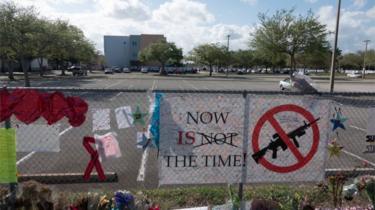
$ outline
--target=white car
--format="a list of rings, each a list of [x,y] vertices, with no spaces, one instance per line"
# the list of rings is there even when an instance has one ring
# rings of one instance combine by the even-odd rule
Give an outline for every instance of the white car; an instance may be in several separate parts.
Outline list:
[[[111,68],[105,68],[104,73],[107,74],[113,74],[113,72]]]
[[[142,67],[141,70],[142,73],[148,73],[148,68],[144,67]]]
[[[290,78],[285,78],[285,79],[280,81],[279,84],[280,90],[291,90],[293,86],[293,84]]]
[[[349,73],[348,72],[347,77],[354,78],[361,78],[362,76],[362,74],[357,72],[351,72],[353,73]]]
[[[123,74],[124,73],[130,73],[131,72],[129,68],[125,67],[122,69]]]

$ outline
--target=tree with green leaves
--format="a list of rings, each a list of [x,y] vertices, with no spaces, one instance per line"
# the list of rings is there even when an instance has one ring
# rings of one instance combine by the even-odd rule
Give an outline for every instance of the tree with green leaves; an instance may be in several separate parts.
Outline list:
[[[260,25],[253,34],[253,38],[250,45],[257,51],[284,53],[288,55],[290,59],[291,72],[296,69],[296,55],[299,54],[305,53],[314,49],[319,49],[323,46],[327,45],[328,43],[326,39],[327,35],[326,26],[320,23],[310,10],[306,16],[301,15],[297,16],[293,15],[294,10],[280,10],[270,17],[265,14],[259,14]]]
[[[194,48],[190,53],[190,57],[195,63],[209,66],[210,76],[212,76],[213,70],[213,66],[217,65],[218,66],[219,66],[222,59],[230,59],[228,56],[226,47],[217,45],[218,44],[203,44]],[[223,61],[226,62],[228,61]]]
[[[142,50],[139,55],[139,58],[141,62],[155,61],[159,62],[161,67],[160,70],[160,74],[163,75],[167,75],[167,71],[165,69],[166,64],[171,63],[180,63],[180,62],[183,58],[182,50],[181,48],[177,48],[175,44],[170,42],[165,42],[167,41],[163,40],[162,41],[154,43]]]

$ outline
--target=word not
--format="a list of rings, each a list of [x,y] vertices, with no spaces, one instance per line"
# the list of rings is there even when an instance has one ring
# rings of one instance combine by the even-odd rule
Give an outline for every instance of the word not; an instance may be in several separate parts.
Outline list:
[[[375,135],[367,135],[366,138],[366,142],[375,142]]]
[[[238,167],[245,166],[246,154],[242,154],[244,155],[226,155],[228,156],[220,155],[203,155],[199,156],[193,155],[183,155],[179,156],[169,155],[163,156],[167,163],[167,167],[198,167],[197,160],[198,158],[203,159],[199,162],[203,163],[203,167]]]
[[[186,132],[184,136],[184,131],[179,131],[178,134],[178,140],[177,144],[182,145],[191,145],[195,144],[197,139],[196,136],[200,134],[200,138],[199,144],[194,146],[194,147],[198,147],[210,144],[222,145],[226,144],[235,147],[239,147],[234,144],[233,143],[233,138],[239,135],[237,134],[239,133],[212,133],[212,132],[208,134],[198,132],[190,131]]]
[[[223,124],[225,124],[229,114],[229,112],[219,112],[221,113],[215,112],[203,112],[201,113],[197,111],[196,113],[187,112],[187,124],[191,124],[191,122],[195,122],[193,123],[197,124],[201,123],[206,124],[210,124],[213,120],[217,125],[221,120]]]

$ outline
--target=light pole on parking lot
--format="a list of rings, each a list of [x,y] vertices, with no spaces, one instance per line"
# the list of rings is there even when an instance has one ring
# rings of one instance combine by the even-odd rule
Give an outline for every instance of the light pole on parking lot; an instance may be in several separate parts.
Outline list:
[[[227,37],[227,51],[229,57],[229,48],[230,34],[228,34]],[[229,72],[229,64],[227,67],[226,75],[228,78]]]
[[[334,89],[334,83],[335,71],[336,57],[337,45],[339,29],[340,12],[341,6],[341,0],[338,0],[337,16],[336,19],[335,37],[334,46],[332,52],[331,68],[330,77],[330,93],[333,93]]]
[[[364,55],[363,66],[362,79],[365,79],[366,63],[366,57],[368,46],[368,42],[369,44],[370,40],[365,40],[363,41],[365,44],[365,50]]]

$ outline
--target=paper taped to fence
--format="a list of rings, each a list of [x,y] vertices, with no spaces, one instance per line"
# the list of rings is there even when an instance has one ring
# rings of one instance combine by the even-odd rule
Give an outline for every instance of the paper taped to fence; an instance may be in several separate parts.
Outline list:
[[[292,97],[260,97],[254,96],[248,98],[249,102],[249,146],[247,170],[247,183],[272,182],[296,182],[319,181],[324,180],[324,166],[326,155],[329,132],[330,102],[323,100],[316,100],[312,98]]]
[[[11,183],[15,183],[17,182],[17,178],[16,173],[17,175],[16,162],[16,134],[15,129],[8,129],[0,128],[0,184]]]
[[[110,109],[94,109],[92,110],[93,116],[93,131],[105,130],[109,130],[110,128]]]
[[[118,128],[121,129],[127,128],[132,126],[134,121],[131,108],[130,106],[124,106],[115,109],[115,113],[117,122]]]
[[[99,154],[100,161],[105,160],[111,158],[119,158],[122,156],[119,144],[116,138],[117,134],[113,132],[109,132],[109,133],[103,135],[99,135],[95,134],[94,136],[97,150]]]
[[[375,108],[371,108],[368,110],[368,114],[367,131],[367,135],[370,136],[375,136]],[[373,138],[374,140],[375,142],[375,137]]]
[[[189,184],[212,183],[239,183],[241,176],[241,171],[243,164],[243,154],[242,145],[243,141],[244,99],[241,95],[234,95],[228,94],[223,97],[216,94],[179,94],[169,93],[162,96],[160,107],[160,142],[159,165],[159,184]]]
[[[60,124],[48,125],[43,125],[33,124],[31,125],[19,125],[16,131],[17,141],[17,145],[16,147],[18,152],[29,152],[33,151],[42,152],[59,152],[60,150],[59,134],[60,130]]]

